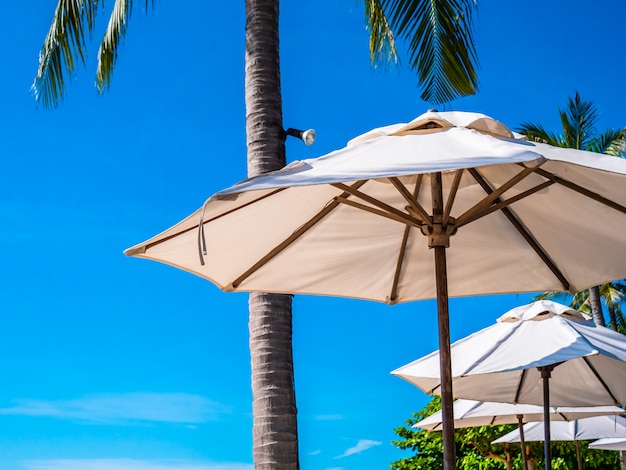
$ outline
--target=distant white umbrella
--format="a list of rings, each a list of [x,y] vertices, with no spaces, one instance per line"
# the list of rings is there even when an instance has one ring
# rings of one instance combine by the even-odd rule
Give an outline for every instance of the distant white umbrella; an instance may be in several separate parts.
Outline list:
[[[588,447],[592,449],[607,450],[626,451],[626,437],[621,437],[617,438],[602,438],[590,443]]]
[[[241,182],[213,195],[200,209],[176,225],[145,242],[126,250],[127,255],[159,261],[204,277],[226,291],[329,295],[376,300],[392,304],[436,297],[439,320],[439,342],[442,358],[444,424],[444,469],[451,470],[455,467],[452,403],[452,389],[450,385],[448,297],[486,294],[556,290],[580,291],[594,285],[626,277],[626,191],[626,161],[620,158],[526,141],[498,121],[479,113],[430,111],[409,122],[378,128],[352,139],[346,147],[315,159],[295,162],[278,171]]]
[[[576,441],[577,458],[579,470],[582,470],[582,463],[579,440],[590,440],[602,438],[618,438],[622,440],[626,440],[626,418],[623,416],[596,416],[568,422],[553,422],[550,424],[551,430],[550,434],[552,441]],[[523,433],[525,441],[539,441],[544,440],[544,423],[539,422],[525,424],[523,427]],[[521,441],[521,435],[519,430],[515,430],[492,442],[493,444],[519,442]],[[597,448],[590,445],[589,448]]]
[[[617,438],[626,439],[626,417],[614,415],[616,416],[601,416],[589,417],[567,422],[562,421],[551,423],[551,439],[554,441],[568,441],[591,440],[603,438]],[[544,438],[544,422],[532,422],[524,425],[524,433],[526,441],[542,441]],[[520,442],[519,430],[514,430],[495,440],[491,443],[507,443]]]
[[[526,456],[524,450],[525,438],[523,424],[529,422],[540,421],[544,420],[544,408],[538,405],[516,404],[492,402],[481,402],[473,400],[458,399],[454,403],[454,428],[461,428],[479,426],[490,426],[517,423],[520,438],[524,468],[527,468]],[[550,407],[550,421],[571,421],[582,418],[603,415],[624,415],[624,410],[615,406],[600,406],[598,407]],[[442,422],[442,413],[439,411],[416,423],[411,427],[434,431],[441,430]]]
[[[544,417],[544,408],[538,405],[516,404],[493,402],[483,402],[472,400],[459,399],[454,402],[454,428],[462,428],[480,426],[488,426],[508,424],[515,424],[542,421]],[[550,421],[572,421],[583,418],[604,415],[624,415],[624,410],[616,406],[598,406],[596,407],[550,407]],[[416,423],[411,427],[434,431],[440,431],[442,426],[442,413],[439,411]]]
[[[550,301],[542,300],[510,310],[498,319],[497,323],[458,341],[451,345],[453,390],[458,398],[512,403],[528,403],[544,406],[546,468],[550,467],[550,406],[567,406],[624,405],[626,401],[626,337],[605,327],[595,325],[582,314],[564,305]],[[441,382],[438,366],[440,353],[435,352],[391,372],[430,394],[439,394]]]

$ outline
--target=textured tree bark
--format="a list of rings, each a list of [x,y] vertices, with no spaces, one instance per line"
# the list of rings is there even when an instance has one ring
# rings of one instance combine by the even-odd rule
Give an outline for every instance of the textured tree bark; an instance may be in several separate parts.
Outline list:
[[[292,352],[292,337],[291,296],[274,294],[252,293],[250,297],[250,345],[252,364],[253,413],[253,454],[256,470],[293,470],[298,468],[298,447]]]
[[[299,466],[292,347],[292,297],[288,295],[252,293],[249,299],[249,321],[253,403],[253,457],[256,470],[297,470]],[[246,46],[245,69],[246,129],[248,152],[248,176],[254,176],[282,168],[285,164],[285,152],[283,135],[278,32],[279,0],[246,0]],[[253,233],[249,242],[254,244]]]
[[[592,315],[595,324],[602,326],[606,326],[603,314],[599,290],[599,286],[594,286],[589,289],[589,298]]]

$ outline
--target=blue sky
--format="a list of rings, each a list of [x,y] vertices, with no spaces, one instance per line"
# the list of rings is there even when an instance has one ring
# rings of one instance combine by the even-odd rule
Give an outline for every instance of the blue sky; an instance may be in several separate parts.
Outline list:
[[[158,1],[149,15],[135,13],[108,94],[98,97],[93,84],[95,54],[106,14],[102,18],[87,65],[70,84],[66,100],[51,112],[38,107],[28,91],[37,67],[37,56],[52,17],[55,1],[3,2],[0,41],[2,54],[1,95],[0,247],[2,259],[0,350],[0,458],[2,470],[251,470],[251,403],[246,294],[224,294],[210,283],[168,266],[123,256],[123,250],[167,228],[200,206],[210,194],[245,177],[244,40],[244,1]],[[379,469],[406,455],[390,445],[394,429],[428,401],[423,393],[388,372],[437,348],[435,303],[427,301],[392,307],[363,301],[299,296],[294,299],[294,353],[302,469],[319,470]],[[599,107],[601,128],[626,126],[626,108],[623,21],[626,5],[622,0],[602,2],[530,1],[523,3],[482,1],[476,24],[481,86],[480,94],[451,103],[446,109],[477,111],[490,115],[515,129],[524,121],[537,121],[557,130],[558,110],[576,90]],[[370,67],[362,3],[352,0],[283,1],[281,9],[281,58],[285,127],[315,128],[319,138],[311,148],[292,138],[287,143],[288,160],[313,157],[341,147],[351,138],[374,127],[411,120],[432,106],[420,100],[415,77],[406,65],[381,71]],[[527,294],[451,300],[451,339],[457,339],[491,324],[502,313],[531,299]]]

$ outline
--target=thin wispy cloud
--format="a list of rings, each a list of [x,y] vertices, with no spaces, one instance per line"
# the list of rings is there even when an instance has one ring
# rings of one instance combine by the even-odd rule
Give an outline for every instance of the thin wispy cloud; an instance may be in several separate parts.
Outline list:
[[[344,419],[343,415],[339,414],[326,414],[324,415],[318,415],[314,416],[314,420],[319,421],[335,421]]]
[[[24,470],[254,470],[253,464],[241,463],[235,462],[215,463],[179,460],[168,460],[152,461],[125,459],[62,459],[58,460],[36,460],[23,462]]]
[[[342,458],[347,457],[351,455],[358,454],[367,450],[374,447],[381,445],[382,443],[378,441],[364,439],[358,441],[356,445],[348,449],[344,453],[334,458]]]
[[[197,395],[181,393],[128,393],[126,394],[101,394],[85,396],[77,399],[48,401],[44,400],[28,399],[15,400],[13,406],[0,409],[0,415],[14,415],[48,417],[67,419],[89,423],[110,424],[126,424],[156,422],[177,423],[189,425],[217,420],[221,415],[231,412],[230,408],[226,406]]]

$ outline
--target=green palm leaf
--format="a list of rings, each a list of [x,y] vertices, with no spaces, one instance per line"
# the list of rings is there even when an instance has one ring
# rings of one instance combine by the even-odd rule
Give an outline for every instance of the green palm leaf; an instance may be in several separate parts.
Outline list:
[[[380,0],[364,0],[366,19],[370,33],[370,40],[369,44],[370,52],[370,59],[372,63],[382,64],[391,62],[396,64],[398,61],[397,50],[393,33],[382,7]]]
[[[77,60],[85,64],[86,50],[85,33],[92,31],[99,2],[98,0],[60,0],[55,11],[51,26],[45,38],[39,58],[39,65],[37,73],[31,88],[37,101],[42,102],[45,107],[55,106],[63,99],[65,88],[66,76],[70,78],[75,74]]]
[[[437,104],[451,101],[455,98],[474,94],[479,87],[475,65],[477,60],[473,38],[472,19],[476,4],[476,0],[381,0],[383,8],[388,13],[388,17],[398,36],[408,40],[410,64],[411,68],[417,71],[419,82],[423,87],[422,98],[426,101]]]
[[[87,54],[86,35],[92,32],[99,6],[104,4],[104,0],[59,0],[53,19],[40,53],[38,72],[31,87],[37,101],[42,103],[44,107],[56,107],[64,97],[66,86],[66,79],[75,76],[77,61],[84,65]],[[117,56],[118,47],[126,34],[127,25],[134,0],[115,0],[110,19],[98,55],[98,65],[96,75],[97,88],[100,94],[109,87],[113,70]],[[145,0],[146,9],[154,4],[154,0]]]
[[[574,148],[623,157],[626,153],[626,129],[610,129],[601,134],[596,134],[595,126],[598,116],[598,110],[592,102],[583,100],[577,91],[574,97],[568,100],[568,105],[565,110],[559,110],[563,133],[559,135],[548,131],[539,124],[523,123],[518,131],[531,139],[562,147]],[[605,306],[609,314],[611,328],[617,331],[626,332],[626,319],[622,311],[622,303],[626,295],[626,285],[621,281],[614,281],[597,286],[601,304]],[[569,306],[585,313],[591,314],[597,322],[605,321],[603,311],[592,311],[602,309],[601,305],[593,308],[589,289],[573,295],[565,292],[546,292],[534,298],[569,302]]]
[[[114,6],[106,31],[98,52],[98,63],[96,73],[96,84],[99,92],[101,93],[110,86],[112,71],[117,58],[117,53],[119,42],[125,35],[132,5],[132,0],[116,0]]]
[[[576,92],[574,98],[568,99],[568,106],[566,110],[559,110],[565,143],[565,148],[586,149],[595,131],[595,124],[598,116],[597,111],[592,102],[582,100],[578,92]]]
[[[545,143],[555,146],[564,147],[565,143],[562,137],[554,133],[547,130],[540,124],[528,122],[523,122],[518,130],[522,134],[528,137],[529,140]]]

